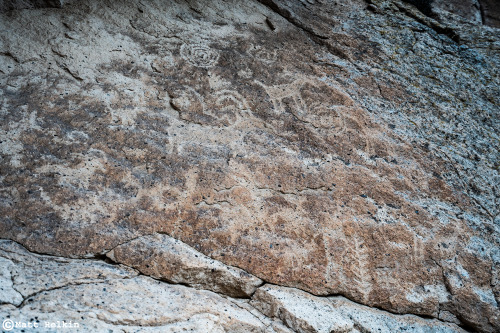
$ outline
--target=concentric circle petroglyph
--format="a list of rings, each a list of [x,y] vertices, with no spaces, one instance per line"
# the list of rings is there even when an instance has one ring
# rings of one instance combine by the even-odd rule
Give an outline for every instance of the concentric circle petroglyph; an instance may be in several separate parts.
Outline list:
[[[192,65],[198,67],[207,68],[215,66],[219,58],[219,55],[217,51],[204,44],[183,44],[180,49],[180,53],[183,59],[184,59]]]

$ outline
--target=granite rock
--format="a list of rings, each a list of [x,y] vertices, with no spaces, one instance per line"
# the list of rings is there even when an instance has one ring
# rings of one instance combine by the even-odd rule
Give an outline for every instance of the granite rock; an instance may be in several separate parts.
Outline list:
[[[4,12],[23,9],[49,8],[61,8],[65,5],[78,0],[0,0],[0,12]]]

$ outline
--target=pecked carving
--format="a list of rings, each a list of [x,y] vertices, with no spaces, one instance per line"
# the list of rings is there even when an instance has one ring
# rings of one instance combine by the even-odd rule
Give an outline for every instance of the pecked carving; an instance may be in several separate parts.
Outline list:
[[[256,45],[258,46],[252,44],[251,47],[248,52],[251,56],[259,61],[267,64],[271,64],[276,62],[278,57],[278,53],[276,49],[270,50],[266,48],[259,45]]]
[[[258,81],[254,81],[264,88],[272,102],[273,106],[273,110],[275,114],[287,112],[291,113],[301,121],[309,123],[313,126],[319,128],[333,128],[340,133],[346,130],[345,118],[348,114],[354,103],[350,97],[339,90],[320,82],[310,79],[299,79],[288,84],[268,86]]]
[[[249,107],[244,97],[236,91],[225,89],[218,90],[212,93],[208,96],[203,96],[191,87],[183,87],[175,90],[171,95],[171,106],[179,112],[181,119],[203,125],[224,126],[228,126],[234,124],[237,120],[239,114],[249,109]]]
[[[215,50],[204,44],[183,44],[180,49],[180,53],[183,59],[192,65],[198,67],[205,68],[209,68],[215,66],[219,58],[219,53]]]
[[[208,256],[244,270],[274,284],[300,288],[319,295],[341,294],[360,303],[396,312],[447,318],[479,332],[498,332],[498,204],[498,133],[498,75],[492,30],[477,31],[477,44],[471,43],[474,34],[465,32],[461,45],[430,30],[410,16],[375,0],[378,13],[366,10],[366,1],[265,1],[266,6],[241,2],[230,8],[225,1],[205,3],[178,1],[170,7],[157,0],[142,2],[83,1],[77,6],[59,10],[23,11],[0,18],[0,71],[0,217],[0,235],[17,241],[34,251],[74,257],[93,257],[137,237],[165,232]],[[262,24],[267,16],[275,31]]]

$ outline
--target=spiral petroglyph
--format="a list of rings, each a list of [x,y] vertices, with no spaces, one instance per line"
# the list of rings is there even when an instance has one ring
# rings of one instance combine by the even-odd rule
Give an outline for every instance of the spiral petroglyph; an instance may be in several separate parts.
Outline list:
[[[220,57],[217,51],[204,44],[183,44],[180,49],[180,53],[183,59],[184,59],[189,63],[194,66],[204,68],[214,67]]]
[[[140,326],[159,331],[292,333],[300,331],[357,333],[372,332],[500,333],[500,147],[499,34],[485,22],[467,23],[445,8],[448,3],[474,10],[474,4],[496,0],[443,0],[428,17],[409,1],[317,0],[198,1],[18,0],[2,2],[34,4],[30,9],[0,11],[0,319],[17,323],[80,321],[82,331],[137,330]],[[39,3],[57,3],[61,8],[37,8]]]

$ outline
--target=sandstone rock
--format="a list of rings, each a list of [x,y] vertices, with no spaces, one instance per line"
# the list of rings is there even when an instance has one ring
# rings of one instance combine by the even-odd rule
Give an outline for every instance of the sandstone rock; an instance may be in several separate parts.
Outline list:
[[[342,297],[315,297],[300,290],[270,285],[265,285],[256,292],[251,303],[267,316],[280,318],[289,327],[296,332],[316,332],[320,333],[341,332],[407,332],[465,332],[456,325],[443,323],[436,320],[426,320],[410,315],[395,315],[354,303]]]
[[[372,0],[370,10],[366,1],[223,1],[195,2],[173,1],[167,6],[161,1],[136,2],[81,1],[61,9],[20,11],[0,17],[0,237],[15,240],[32,251],[67,257],[99,257],[117,246],[146,235],[164,233],[225,264],[239,268],[267,282],[300,289],[319,295],[343,295],[353,301],[397,313],[446,318],[470,329],[485,332],[499,331],[500,283],[499,120],[498,29],[458,21],[454,24],[424,15],[413,6],[396,0]],[[5,276],[10,301],[17,302]],[[141,267],[145,257],[138,257],[132,266]]]
[[[258,286],[262,285],[263,281],[240,269],[225,265],[204,255],[185,244],[166,235],[158,234],[139,238],[115,248],[107,254],[112,260],[138,269],[143,274],[159,279],[174,283],[186,284],[193,287],[222,293],[234,297],[248,297],[252,295]]]

